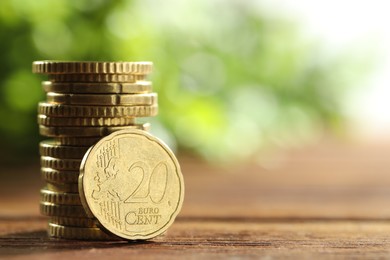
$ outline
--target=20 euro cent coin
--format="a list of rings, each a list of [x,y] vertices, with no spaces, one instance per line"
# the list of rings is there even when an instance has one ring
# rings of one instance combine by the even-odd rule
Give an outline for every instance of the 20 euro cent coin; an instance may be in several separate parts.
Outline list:
[[[115,132],[103,138],[85,154],[80,168],[79,185],[79,191],[82,203],[88,215],[97,219],[99,226],[111,233],[124,239],[135,240],[150,239],[164,232],[174,221],[182,206],[184,195],[184,183],[179,164],[173,153],[161,140],[142,130],[130,129]]]

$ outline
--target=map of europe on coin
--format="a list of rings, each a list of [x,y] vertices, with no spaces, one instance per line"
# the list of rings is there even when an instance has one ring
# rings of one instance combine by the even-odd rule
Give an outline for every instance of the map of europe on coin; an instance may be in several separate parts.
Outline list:
[[[173,222],[181,208],[184,196],[184,182],[178,161],[170,149],[160,140],[144,131],[135,129],[118,131],[102,139],[86,153],[82,162],[79,180],[79,190],[82,203],[90,217],[96,218],[104,229],[120,237],[131,240],[150,239],[164,232]]]

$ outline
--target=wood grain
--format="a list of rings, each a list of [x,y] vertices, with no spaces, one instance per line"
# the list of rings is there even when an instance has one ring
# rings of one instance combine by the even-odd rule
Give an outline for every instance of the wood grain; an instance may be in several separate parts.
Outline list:
[[[41,259],[75,259],[140,258],[147,259],[200,258],[266,258],[277,259],[294,258],[298,259],[361,258],[388,258],[390,254],[390,163],[388,159],[390,144],[356,144],[327,141],[314,146],[271,154],[264,154],[252,162],[238,165],[211,166],[197,159],[184,156],[180,158],[186,182],[186,196],[183,209],[177,220],[165,235],[152,241],[142,243],[75,241],[48,239],[46,235],[46,219],[38,214],[39,188],[43,185],[39,178],[39,168],[37,164],[0,170],[0,258]]]

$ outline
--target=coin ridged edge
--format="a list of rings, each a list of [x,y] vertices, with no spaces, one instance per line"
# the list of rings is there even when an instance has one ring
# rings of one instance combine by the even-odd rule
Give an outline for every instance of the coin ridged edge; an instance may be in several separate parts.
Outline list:
[[[38,124],[46,126],[125,126],[135,124],[135,118],[129,117],[101,117],[97,118],[93,117],[51,117],[42,114],[38,114],[37,119]]]
[[[97,227],[95,220],[90,218],[72,217],[60,217],[52,216],[51,218],[50,216],[49,222],[54,224],[66,226],[71,227],[83,227],[88,228],[93,227]]]
[[[84,106],[78,105],[78,106],[40,102],[38,105],[38,113],[43,114],[48,116],[59,117],[149,117],[154,116],[158,114],[158,105],[144,106]]]
[[[64,184],[76,184],[78,183],[79,171],[64,171],[48,168],[42,167],[41,170],[41,176],[43,180],[49,183]]]
[[[138,81],[142,81],[146,80],[146,75],[124,74],[50,74],[49,76],[49,80],[55,82],[96,82],[94,83],[103,82],[128,82],[133,83]]]
[[[80,62],[52,61],[34,61],[32,67],[33,73],[50,74],[139,74],[143,75],[151,73],[153,65],[153,62],[88,62],[86,61]]]
[[[46,202],[40,202],[40,211],[42,215],[49,216],[55,216],[76,217],[83,217],[87,218],[88,217],[83,207],[78,205],[62,205]]]
[[[61,143],[57,141],[51,139],[49,140],[45,140],[40,142],[39,147],[39,151],[41,156],[46,156],[64,159],[80,159],[82,158],[89,147],[85,146],[69,146],[61,145]]]
[[[50,168],[60,170],[67,170],[74,171],[80,169],[81,159],[66,159],[56,158],[48,156],[41,156],[41,167],[44,168]]]
[[[49,223],[48,231],[48,235],[51,237],[61,238],[68,239],[93,240],[121,240],[117,237],[115,237],[106,233],[102,230],[98,228],[69,227],[67,226],[58,225],[53,223]]]
[[[80,198],[78,193],[58,192],[53,191],[45,189],[41,189],[40,193],[42,202],[47,202],[62,205],[81,205],[81,203]]]

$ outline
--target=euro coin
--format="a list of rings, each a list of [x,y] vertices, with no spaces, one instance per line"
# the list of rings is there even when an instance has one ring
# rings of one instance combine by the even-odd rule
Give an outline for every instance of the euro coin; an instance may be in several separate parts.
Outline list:
[[[43,90],[46,92],[67,93],[78,94],[114,94],[112,93],[121,94],[137,94],[148,93],[152,92],[152,83],[149,81],[138,81],[134,83],[81,83],[77,82],[73,83],[57,83],[49,81],[43,81],[42,84]]]
[[[98,142],[101,138],[102,137],[57,137],[53,140],[60,142],[62,146],[81,146],[89,148],[91,146]]]
[[[47,95],[47,101],[53,103],[73,105],[99,105],[114,106],[118,105],[133,106],[148,106],[157,104],[157,93],[135,94],[65,94],[61,93],[49,92]]]
[[[46,189],[41,189],[40,193],[41,195],[41,202],[46,202],[63,205],[81,205],[81,203],[80,198],[78,193],[73,193],[57,192]]]
[[[142,62],[117,62],[95,61],[53,61],[48,60],[44,61],[37,61],[33,62],[32,69],[33,73],[50,74],[139,74],[143,75],[151,73],[153,64],[150,62],[140,61]]]
[[[52,182],[47,182],[46,185],[46,189],[57,192],[76,193],[78,193],[78,183],[62,183],[56,182],[50,183]]]
[[[183,177],[177,159],[169,148],[160,140],[144,131],[136,130],[125,130],[115,132],[103,138],[85,154],[80,170],[79,185],[79,192],[82,203],[88,215],[95,218],[103,228],[120,237],[131,240],[144,239],[149,239],[163,233],[173,222],[181,208],[184,197],[184,188]]]
[[[74,217],[82,217],[86,218],[89,216],[87,216],[83,207],[79,205],[62,205],[46,202],[40,202],[40,210],[42,215],[49,216],[53,216]]]
[[[52,223],[49,223],[48,231],[48,235],[51,237],[61,238],[68,239],[91,240],[118,240],[118,238],[106,233],[99,228],[95,227],[86,228],[82,227],[76,227],[64,226]]]
[[[65,159],[78,159],[82,158],[89,147],[85,146],[69,146],[63,145],[59,142],[54,140],[45,140],[41,142],[40,141],[39,147],[40,155],[42,156],[46,156]]]
[[[96,136],[105,136],[113,132],[120,130],[131,129],[135,128],[137,129],[148,130],[150,126],[149,122],[142,124],[136,124],[129,126],[116,126],[112,127],[106,126],[95,127],[97,126],[85,127],[49,127],[40,125],[39,130],[40,134],[45,136],[52,137],[57,137],[76,136],[80,137],[91,136],[89,137]]]
[[[66,184],[77,184],[78,182],[79,173],[79,169],[78,169],[74,171],[63,171],[50,168],[41,167],[41,176],[43,180],[49,183]]]
[[[106,117],[96,118],[92,117],[88,118],[82,117],[47,117],[49,116],[39,114],[37,118],[38,124],[46,126],[123,126],[135,124],[135,118],[127,117],[118,117],[110,118]]]
[[[147,79],[146,75],[138,75],[118,74],[50,74],[49,76],[49,80],[53,82],[92,82],[96,83],[100,82],[109,83],[107,82],[114,83],[134,83],[138,81],[144,81]]]
[[[56,117],[93,117],[97,118],[106,117],[147,117],[156,116],[158,112],[158,106],[157,104],[149,106],[85,106],[67,105],[50,103],[44,102],[40,102],[38,106],[38,114],[42,114],[47,116]]]
[[[53,224],[61,225],[71,227],[97,227],[95,220],[89,218],[75,217],[60,217],[52,216],[54,217],[50,217],[49,222]]]
[[[81,159],[65,159],[57,158],[46,156],[41,156],[41,167],[44,168],[50,168],[54,169],[59,170],[77,171],[80,167],[81,161]]]

